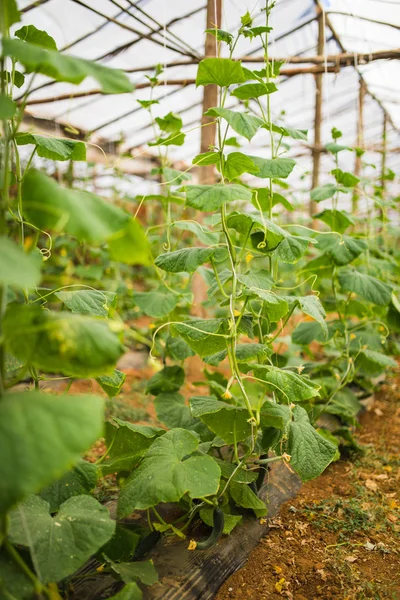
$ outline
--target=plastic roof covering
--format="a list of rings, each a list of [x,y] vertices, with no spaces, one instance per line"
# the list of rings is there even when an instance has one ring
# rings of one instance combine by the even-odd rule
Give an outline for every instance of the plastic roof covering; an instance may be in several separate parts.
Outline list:
[[[127,70],[191,59],[188,54],[203,55],[206,14],[205,0],[81,0],[87,7],[73,0],[49,0],[23,13],[23,22],[46,30],[55,38],[58,48],[80,57],[99,60],[106,65]],[[103,96],[97,95],[32,105],[28,109],[32,115],[92,132],[91,141],[124,139],[120,150],[131,150],[133,156],[145,149],[154,136],[147,112],[140,108],[137,99],[149,99],[150,88],[136,90],[131,94]],[[400,26],[400,0],[323,0],[322,4],[346,51],[368,53],[379,50],[393,49],[399,46],[399,29],[357,18],[361,16]],[[317,35],[314,0],[277,0],[271,19],[273,27],[270,53],[271,57],[315,56]],[[324,93],[322,139],[323,143],[330,141],[330,130],[334,125],[344,133],[340,143],[354,145],[356,140],[359,75],[354,67],[345,67],[338,74],[324,73]],[[190,85],[183,87],[162,84],[154,90],[154,98],[161,102],[154,106],[154,116],[162,116],[172,111],[181,115],[187,135],[184,147],[170,147],[170,156],[179,166],[190,165],[192,157],[199,152],[203,88]],[[370,91],[384,107],[389,117],[387,166],[398,173],[400,165],[400,60],[380,60],[358,67]],[[290,126],[309,130],[309,143],[313,140],[315,89],[314,75],[307,74],[281,79],[278,94],[271,96],[273,120]],[[240,23],[240,16],[248,9],[256,18],[255,24],[264,24],[261,9],[265,4],[264,0],[223,0],[222,29],[236,31]],[[364,144],[365,148],[382,147],[383,112],[377,103],[367,94],[364,107]],[[298,164],[289,179],[295,188],[306,190],[310,188],[311,153],[304,143],[292,141],[288,155],[296,158]],[[30,99],[47,98],[97,88],[95,81],[86,80],[79,86],[63,83],[57,83],[35,90]],[[196,78],[197,65],[167,66],[161,78],[169,80]],[[152,193],[156,188],[155,181],[132,178],[122,186],[129,195]],[[246,152],[265,156],[268,139],[266,131],[258,132],[250,144],[244,143]],[[236,49],[235,56],[263,55],[258,41],[243,39]],[[321,162],[321,184],[329,180],[329,171],[334,167],[332,157],[323,154]],[[325,54],[336,54],[341,51],[327,26],[325,42]],[[341,167],[348,170],[353,169],[354,155],[344,151],[340,156]],[[144,83],[150,71],[130,73],[131,80],[136,84]],[[135,33],[92,12],[90,7],[134,29]],[[380,153],[370,151],[364,159],[379,166],[381,159]],[[45,76],[35,76],[34,89],[49,81]],[[102,186],[116,185],[113,177],[103,177]],[[152,29],[159,30],[152,40],[141,37],[141,33],[149,34]],[[28,7],[32,0],[19,0],[20,8]],[[232,97],[225,106],[233,108],[238,104]],[[398,183],[393,183],[392,192],[399,194]],[[166,30],[163,25],[175,21]],[[139,12],[139,7],[152,18]],[[286,111],[282,121],[281,111]],[[255,103],[251,108],[257,112]]]

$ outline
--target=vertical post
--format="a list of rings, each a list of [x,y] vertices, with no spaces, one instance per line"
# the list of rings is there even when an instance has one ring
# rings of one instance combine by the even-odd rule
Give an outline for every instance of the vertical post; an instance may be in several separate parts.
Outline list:
[[[319,176],[321,156],[321,132],[323,91],[323,73],[315,75],[315,105],[314,128],[314,143],[312,151],[313,164],[312,179],[312,188],[319,186]],[[318,35],[317,44],[317,55],[322,56],[324,49],[325,34],[324,27],[324,22],[322,10],[317,4]],[[311,200],[309,206],[310,217],[317,211],[317,204]]]
[[[357,148],[363,149],[364,141],[364,102],[366,91],[366,86],[364,80],[360,78],[359,85],[358,109],[357,136],[356,143]],[[360,194],[360,190],[359,186],[356,186],[352,198],[352,213],[356,215],[358,208],[358,202]],[[361,174],[362,161],[362,157],[357,154],[355,159],[354,174],[359,178]]]
[[[387,148],[387,123],[388,121],[386,112],[384,112],[383,117],[382,143],[382,147],[381,170],[381,180],[382,198],[385,192],[386,187],[386,183],[385,174],[386,170]]]
[[[202,109],[203,114],[201,122],[203,124],[211,123],[214,119],[211,117],[205,117],[204,113],[210,108],[218,105],[218,89],[217,85],[208,85],[204,87]],[[207,6],[206,29],[210,28],[221,27],[222,0],[207,0]],[[216,124],[211,124],[201,129],[201,134],[200,153],[207,152],[211,146],[215,145],[216,133]],[[199,182],[202,184],[210,184],[215,183],[215,171],[213,165],[199,167]],[[217,39],[212,35],[207,32],[205,44],[205,58],[216,57]]]

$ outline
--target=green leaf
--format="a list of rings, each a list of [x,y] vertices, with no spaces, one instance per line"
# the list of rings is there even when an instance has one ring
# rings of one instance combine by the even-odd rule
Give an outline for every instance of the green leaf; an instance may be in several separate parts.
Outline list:
[[[112,375],[108,376],[100,376],[96,378],[96,380],[109,397],[113,398],[120,393],[123,385],[126,379],[126,374],[122,372],[117,369],[115,369]]]
[[[257,177],[264,179],[265,178],[287,178],[293,170],[295,166],[296,162],[292,159],[288,158],[280,158],[266,159],[256,156],[250,156],[251,160],[257,165],[259,169],[259,173],[257,173]]]
[[[26,254],[22,248],[6,237],[0,237],[0,254],[1,258],[0,265],[0,284],[21,288],[31,288],[40,283],[41,276],[40,267],[40,263],[35,256]]]
[[[108,600],[142,600],[143,596],[142,592],[136,583],[129,583],[124,586],[124,588],[116,594],[108,598]]]
[[[16,0],[3,0],[0,12],[0,31],[4,32],[8,29],[14,24],[20,21],[20,14],[18,9]]]
[[[320,235],[316,238],[318,243],[317,248],[321,250],[325,255],[329,257],[334,264],[340,266],[346,265],[354,260],[368,247],[367,243],[363,240],[344,235],[340,236],[332,234],[330,235]]]
[[[125,483],[121,490],[118,502],[118,517],[122,518],[130,514],[136,509],[144,510],[160,503],[177,502],[187,493],[191,498],[199,498],[216,494],[219,486],[220,474],[220,468],[214,459],[209,456],[191,456],[197,449],[199,443],[197,437],[188,431],[178,428],[169,431],[155,441],[145,456],[139,468],[135,470]]]
[[[261,249],[260,243],[262,243],[262,249],[266,252],[275,250],[279,244],[288,234],[282,229],[262,214],[258,213],[246,213],[232,212],[227,219],[228,228],[232,228],[246,236],[252,231],[260,230],[262,231],[258,231],[260,237],[255,237],[254,243],[252,242],[255,247]]]
[[[115,326],[120,327],[118,323],[65,312],[59,313],[45,310],[36,305],[10,305],[4,319],[4,333],[6,340],[6,344],[12,354],[27,364],[48,372],[60,373],[74,377],[94,377],[112,369],[124,350],[122,343],[114,332]]]
[[[281,126],[271,123],[273,124],[266,123],[263,127],[268,130],[272,129],[272,131],[281,135],[281,136],[288,137],[299,140],[306,141],[308,140],[308,130],[301,130],[293,128]]]
[[[340,169],[334,169],[331,173],[333,174],[335,178],[338,183],[346,187],[355,187],[360,181],[360,179],[354,175],[348,172],[344,172]]]
[[[161,393],[169,393],[178,391],[182,387],[185,377],[185,373],[182,367],[175,365],[173,366],[167,366],[152,376],[148,382],[146,389],[146,393],[150,393],[156,396]]]
[[[127,223],[125,228],[112,235],[108,244],[110,254],[113,260],[125,263],[129,265],[152,265],[152,260],[148,241],[145,233],[141,225],[135,218],[131,218]]]
[[[334,459],[336,454],[337,448],[335,444],[318,434],[310,422],[306,410],[297,405],[292,411],[293,419],[290,423],[289,429],[288,452],[291,457],[290,466],[296,471],[303,481],[307,481],[318,477]]]
[[[129,524],[125,527],[124,525],[117,523],[114,533],[111,539],[98,551],[97,555],[98,559],[103,561],[105,555],[112,560],[121,561],[131,561],[134,555],[141,538],[139,531],[136,531],[129,528]]]
[[[252,202],[255,207],[265,212],[269,212],[272,205],[272,208],[278,204],[280,204],[289,211],[293,211],[294,209],[293,205],[283,196],[281,194],[274,192],[272,196],[272,204],[271,202],[270,190],[267,188],[252,188],[253,194],[253,198]]]
[[[161,393],[156,398],[154,402],[157,414],[157,419],[169,428],[173,428],[177,427],[185,429],[192,429],[195,422],[191,415],[189,407],[186,405],[184,397],[180,394],[176,393]]]
[[[334,142],[332,142],[325,145],[326,150],[332,153],[332,154],[336,154],[344,150],[353,151],[351,147],[340,145]]]
[[[268,290],[270,290],[274,284],[274,281],[269,271],[261,269],[263,270],[251,272],[247,274],[238,274],[237,278],[240,283],[244,285],[249,289]]]
[[[259,343],[245,343],[241,344],[236,344],[236,358],[238,363],[243,362],[257,358],[257,356],[269,356],[272,352],[269,347]],[[216,366],[227,357],[227,350],[222,350],[222,351],[206,357],[204,359],[205,362],[213,366]]]
[[[223,535],[229,535],[232,531],[242,520],[242,515],[234,515],[224,512],[224,520]],[[199,515],[203,522],[210,527],[213,527],[213,515],[214,511],[212,507],[201,508]]]
[[[24,26],[15,32],[15,36],[24,41],[36,45],[52,50],[56,50],[57,52],[57,47],[55,41],[46,31],[37,29],[34,25],[27,25],[29,26]]]
[[[59,53],[58,51],[41,47],[35,44],[13,39],[4,39],[2,43],[2,55],[13,58],[25,66],[27,73],[37,72],[50,77],[55,80],[79,84],[87,77],[93,77],[98,83],[103,93],[107,94],[124,93],[133,91],[133,85],[123,71],[110,68],[98,63]]]
[[[249,288],[249,292],[253,294],[262,299],[266,314],[269,321],[275,323],[277,322],[286,315],[289,309],[289,305],[285,299],[278,296],[274,293],[270,291],[261,290],[253,287],[254,288]]]
[[[118,576],[125,583],[135,583],[137,580],[147,586],[151,586],[158,581],[158,575],[156,570],[152,561],[132,562],[125,562],[117,563],[111,560],[106,555],[105,557],[107,563],[111,565],[112,572]]]
[[[315,322],[301,322],[297,327],[292,334],[292,339],[293,343],[301,345],[306,345],[310,344],[313,340],[317,340],[319,342],[323,342],[327,339],[319,323]]]
[[[177,305],[179,301],[179,297],[175,294],[174,294],[166,288],[160,287],[159,289],[148,292],[136,292],[134,296],[134,300],[137,305],[146,315],[156,318],[162,318],[168,315]]]
[[[216,117],[220,117],[227,121],[231,128],[237,133],[250,141],[254,136],[263,124],[264,122],[261,118],[241,112],[234,111],[224,108],[215,107],[210,109],[204,114],[207,116]]]
[[[175,360],[180,361],[184,360],[189,357],[196,355],[184,340],[179,338],[175,338],[169,335],[166,342],[166,349],[167,355]]]
[[[117,296],[115,292],[82,289],[84,290],[54,292],[55,296],[64,303],[71,312],[83,315],[89,315],[103,317],[108,317],[111,307],[115,308]]]
[[[398,366],[396,361],[391,357],[379,352],[365,348],[359,353],[357,353],[357,357],[355,363],[358,370],[369,377],[377,375],[385,371],[386,369],[390,368],[394,369]]]
[[[190,398],[190,407],[193,417],[200,419],[207,427],[228,444],[242,441],[251,436],[251,426],[248,421],[249,417],[249,413],[246,409],[222,402],[212,397],[198,396]]]
[[[28,133],[22,132],[16,134],[15,138],[17,145],[25,145],[32,144],[36,146],[38,156],[54,160],[67,161],[65,160],[86,161],[86,146],[84,142],[74,140],[64,139],[53,137],[47,137],[33,133]]]
[[[281,430],[285,429],[291,418],[291,408],[287,405],[281,405],[267,399],[263,404],[260,411],[261,425],[262,429],[273,427]]]
[[[17,564],[3,546],[0,552],[0,598],[3,600],[33,600],[35,593],[34,585],[33,583]],[[24,561],[29,561],[29,553],[21,551],[20,553]]]
[[[15,69],[12,74],[10,71],[2,70],[4,71],[0,71],[0,79],[4,80],[8,83],[12,83],[13,81],[13,85],[18,88],[21,88],[24,83],[25,79],[24,75]]]
[[[239,506],[247,509],[251,509],[255,512],[256,516],[261,517],[267,514],[267,508],[264,503],[252,490],[247,484],[241,484],[233,481],[230,485],[229,490],[232,498],[235,503]]]
[[[180,335],[199,356],[206,356],[222,350],[226,348],[226,340],[228,336],[226,320],[222,319],[193,319],[195,320],[186,321],[172,325],[172,331]]]
[[[196,80],[196,86],[203,85],[215,84],[221,87],[228,86],[235,83],[245,83],[245,78],[242,67],[240,62],[229,59],[221,58],[207,58],[200,61],[198,68]]]
[[[391,300],[392,287],[382,282],[378,279],[360,272],[354,269],[340,271],[338,276],[340,285],[344,292],[353,292],[360,296],[365,300],[379,306],[384,306],[389,304]]]
[[[193,158],[192,163],[192,164],[200,166],[204,166],[208,165],[217,164],[220,162],[220,152],[211,151],[209,152],[205,152],[197,155]]]
[[[191,232],[198,238],[201,243],[208,245],[217,244],[219,241],[219,234],[215,233],[208,229],[202,224],[200,224],[195,221],[179,221],[174,223],[174,227],[178,228],[178,229]]]
[[[159,145],[168,146],[182,146],[184,143],[185,137],[184,133],[175,132],[164,138],[159,138],[154,142],[148,143],[148,146],[152,147],[153,146],[161,146]]]
[[[251,173],[253,174],[259,171],[258,167],[255,165],[251,159],[242,153],[238,152],[233,152],[228,155],[226,160],[224,164],[224,176],[230,181],[238,177],[244,173]]]
[[[101,435],[103,423],[103,399],[92,396],[54,396],[37,392],[25,392],[6,394],[0,404],[0,435],[2,442],[0,449],[0,513],[4,513],[31,493],[35,493],[58,478],[80,459],[80,455]]]
[[[13,118],[16,112],[17,106],[13,100],[7,96],[0,94],[0,119],[8,120]]]
[[[299,297],[298,300],[301,310],[306,314],[318,322],[323,332],[326,340],[328,336],[328,327],[325,321],[326,315],[325,310],[318,296],[312,295],[307,295],[309,296]]]
[[[22,188],[24,211],[32,223],[43,230],[50,229],[70,233],[79,239],[90,242],[103,241],[125,228],[130,216],[110,203],[95,195],[84,191],[60,187],[57,182],[36,170],[32,169],[25,175]]]
[[[230,33],[224,30],[216,28],[210,28],[205,30],[205,33],[208,33],[214,36],[219,41],[225,42],[225,43],[229,44],[231,43],[233,39],[233,35]]]
[[[312,217],[320,220],[324,222],[334,231],[341,233],[343,233],[349,226],[354,225],[354,221],[349,214],[344,211],[327,209],[319,213]]]
[[[217,184],[215,185],[193,185],[185,187],[186,195],[186,202],[188,206],[204,212],[213,212],[219,209],[224,203],[231,202],[238,200],[251,201],[251,191],[247,188],[238,184],[227,185]]]
[[[346,188],[339,187],[334,184],[329,183],[322,186],[317,187],[311,190],[310,196],[312,201],[319,202],[331,198],[335,195],[337,191],[345,193],[348,193],[350,190]]]
[[[287,234],[278,247],[276,253],[282,262],[293,264],[299,261],[302,256],[306,253],[309,243],[311,240],[308,238],[297,236]]]
[[[193,247],[191,248],[185,248],[171,252],[165,253],[158,256],[155,261],[155,265],[164,271],[176,273],[183,272],[193,273],[199,266],[209,261],[216,256],[216,261],[220,260],[219,256],[224,252],[224,249],[218,248],[213,248]]]
[[[171,112],[169,112],[166,116],[162,118],[160,117],[156,117],[155,120],[162,131],[169,133],[173,133],[178,132],[181,130],[183,123],[181,117]]]
[[[37,575],[42,583],[57,582],[73,573],[81,566],[102,546],[111,538],[115,528],[115,522],[110,519],[108,510],[92,497],[84,495],[70,498],[63,503],[58,513],[53,518],[49,513],[49,504],[37,496],[30,496],[10,514],[10,523],[9,534],[12,542],[29,548],[33,564]]]
[[[239,99],[244,100],[261,97],[261,96],[275,92],[278,90],[277,86],[272,82],[270,83],[251,83],[240,86],[236,88],[231,94],[233,96]]]
[[[102,475],[124,471],[131,471],[137,464],[149,448],[153,443],[156,437],[164,434],[164,430],[157,427],[138,425],[114,417],[113,422],[106,422],[106,444],[108,448],[108,459],[101,464]]]
[[[305,377],[291,371],[281,369],[278,367],[262,365],[251,365],[255,376],[266,383],[271,392],[275,392],[278,399],[282,402],[289,404],[306,400],[319,396],[319,388],[321,387]]]
[[[97,466],[82,459],[69,471],[56,481],[42,490],[39,495],[43,500],[49,504],[49,509],[50,513],[57,512],[62,504],[71,497],[89,494],[93,490],[97,483]]]

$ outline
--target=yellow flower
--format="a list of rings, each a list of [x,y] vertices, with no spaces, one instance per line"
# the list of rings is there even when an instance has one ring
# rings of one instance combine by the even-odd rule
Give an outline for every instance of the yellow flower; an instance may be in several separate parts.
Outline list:
[[[350,334],[350,339],[352,340],[356,339],[356,335],[353,333]]]
[[[226,390],[222,395],[221,397],[228,400],[232,398],[232,394],[228,391],[230,390]]]
[[[248,264],[253,260],[254,256],[250,253],[248,253],[245,258],[246,264]]]
[[[234,316],[240,316],[241,312],[236,309],[234,311]]]
[[[197,546],[197,544],[195,540],[190,540],[188,547],[188,550],[191,551],[195,550]]]
[[[149,329],[155,329],[156,327],[157,326],[153,323],[152,323],[148,325]]]

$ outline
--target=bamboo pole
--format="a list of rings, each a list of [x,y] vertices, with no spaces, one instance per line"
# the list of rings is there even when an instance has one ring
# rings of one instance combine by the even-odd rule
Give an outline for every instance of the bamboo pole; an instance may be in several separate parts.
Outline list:
[[[321,132],[322,114],[323,92],[323,73],[315,75],[315,105],[314,128],[314,147],[312,150],[313,165],[312,176],[312,189],[318,186],[319,182],[319,176],[321,157],[321,153],[318,148],[321,146]],[[318,28],[317,51],[318,55],[322,55],[324,50],[325,33],[324,28],[323,12],[319,6],[316,7],[318,18]],[[310,199],[309,208],[310,218],[317,211],[317,203],[311,200]],[[316,227],[315,220],[312,225]]]
[[[209,126],[201,128],[200,153],[207,152],[209,148],[215,145],[216,137],[216,120],[212,117],[204,116],[204,113],[210,108],[218,105],[218,85],[208,85],[203,88],[202,117],[200,124]],[[207,0],[206,29],[221,27],[222,0]],[[199,180],[200,184],[211,184],[216,182],[214,165],[208,165],[198,168]],[[205,43],[205,58],[217,57],[217,39],[211,34],[207,32]]]
[[[360,78],[359,85],[358,109],[357,134],[356,145],[358,149],[363,149],[364,145],[364,103],[366,91],[366,86],[364,80]],[[352,201],[352,211],[353,215],[356,215],[358,210],[358,202],[360,194],[360,187],[357,185],[354,190]],[[362,161],[362,157],[357,152],[355,159],[354,173],[359,179],[361,175]]]

